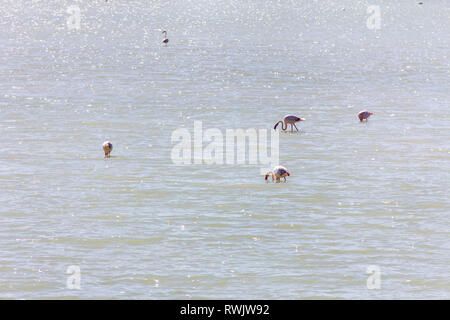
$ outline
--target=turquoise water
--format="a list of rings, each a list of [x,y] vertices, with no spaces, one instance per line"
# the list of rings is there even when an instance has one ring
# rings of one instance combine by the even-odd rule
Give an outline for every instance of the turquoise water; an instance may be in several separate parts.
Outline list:
[[[403,1],[170,1],[32,1],[0,1],[0,298],[17,299],[79,298],[90,299],[450,299],[449,264],[450,110],[449,24],[450,8],[448,1]],[[179,128],[194,132],[194,121],[202,121],[203,129],[269,129],[287,113],[304,117],[299,133],[280,133],[280,161],[291,173],[286,184],[265,183],[258,164],[173,164],[171,134]],[[380,7],[380,29],[370,29],[367,24],[369,5]],[[368,289],[368,266],[379,266],[380,289]],[[67,285],[69,266],[79,266],[80,289],[74,289]],[[79,7],[79,28],[69,29],[70,6]],[[101,145],[108,139],[115,145],[110,159],[104,159]],[[359,123],[356,114],[365,108],[375,113],[367,123]],[[169,45],[161,46],[162,30],[168,30]]]

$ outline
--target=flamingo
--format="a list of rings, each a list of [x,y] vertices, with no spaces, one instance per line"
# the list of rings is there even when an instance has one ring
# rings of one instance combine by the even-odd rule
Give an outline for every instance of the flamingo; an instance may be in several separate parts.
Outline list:
[[[105,154],[105,158],[109,158],[110,156],[111,150],[112,152],[113,147],[112,143],[108,141],[107,141],[103,143],[103,149]]]
[[[364,120],[368,121],[366,120],[372,115],[374,115],[374,113],[372,113],[366,110],[364,110],[358,113],[358,117],[360,120],[360,122],[364,122],[362,121]]]
[[[304,121],[307,119],[302,118],[292,115],[286,115],[283,119],[283,121],[279,121],[275,124],[274,129],[276,129],[279,123],[280,124],[281,122],[282,126],[282,130],[286,130],[287,128],[287,124],[290,124],[291,126],[291,132],[293,132],[293,127],[295,127],[297,131],[299,131],[295,124],[295,122]]]
[[[169,40],[167,37],[167,31],[166,32],[165,30],[161,32],[164,34],[164,40],[163,38],[162,43],[166,44],[170,41]]]
[[[278,183],[280,182],[280,178],[284,178],[285,183],[286,181],[286,176],[290,176],[290,174],[285,167],[281,166],[275,166],[274,169],[266,173],[265,178],[266,182],[267,181],[269,176],[272,176],[272,181],[274,181],[276,177],[276,182]]]

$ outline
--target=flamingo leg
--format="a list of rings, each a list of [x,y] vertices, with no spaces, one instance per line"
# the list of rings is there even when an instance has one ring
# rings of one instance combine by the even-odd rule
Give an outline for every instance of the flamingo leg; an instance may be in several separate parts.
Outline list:
[[[297,131],[298,132],[300,130],[296,127],[295,123],[293,124]]]
[[[293,123],[290,123],[291,127],[291,132],[293,132]]]

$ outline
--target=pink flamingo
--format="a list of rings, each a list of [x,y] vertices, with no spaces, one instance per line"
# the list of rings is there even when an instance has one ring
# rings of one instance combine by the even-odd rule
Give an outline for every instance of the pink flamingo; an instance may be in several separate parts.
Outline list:
[[[278,183],[280,182],[280,178],[284,178],[285,183],[286,181],[286,176],[290,176],[290,174],[285,167],[281,166],[275,166],[274,169],[266,173],[265,178],[266,182],[267,181],[269,176],[272,176],[272,181],[274,181],[276,177],[276,182]]]
[[[105,154],[105,158],[109,158],[110,156],[111,150],[112,152],[113,147],[112,143],[108,141],[107,141],[103,143],[103,149]]]
[[[292,115],[286,115],[283,119],[283,121],[279,121],[275,124],[274,129],[276,130],[277,127],[281,122],[282,126],[282,130],[286,130],[287,129],[287,125],[290,124],[291,126],[291,132],[293,132],[293,127],[295,127],[297,131],[299,131],[295,124],[295,123],[300,121],[304,121],[307,119],[302,118]]]
[[[163,38],[162,43],[166,44],[170,41],[169,40],[167,37],[167,31],[166,32],[165,30],[161,32],[164,34],[164,40]]]
[[[366,120],[372,115],[373,115],[375,114],[367,111],[368,110],[364,110],[358,113],[358,117],[360,120],[361,123],[364,120],[368,121]]]

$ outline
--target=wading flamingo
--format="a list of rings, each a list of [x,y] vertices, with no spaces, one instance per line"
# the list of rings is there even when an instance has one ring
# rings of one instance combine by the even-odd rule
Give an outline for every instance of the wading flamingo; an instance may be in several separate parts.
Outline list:
[[[291,132],[293,131],[293,127],[295,127],[297,131],[299,131],[295,124],[295,122],[304,121],[307,119],[302,118],[292,115],[286,115],[283,119],[283,121],[279,121],[275,124],[274,129],[276,130],[277,127],[281,122],[282,126],[282,130],[286,130],[287,129],[287,125],[290,124],[291,126]]]
[[[165,30],[161,32],[164,34],[164,40],[163,38],[162,43],[166,44],[170,41],[169,40],[167,37],[167,31],[166,32]]]
[[[280,178],[284,178],[285,183],[286,181],[286,176],[290,176],[290,174],[285,167],[281,166],[276,166],[274,169],[266,173],[265,178],[266,182],[267,181],[269,176],[272,176],[272,181],[274,181],[276,177],[276,182],[278,183],[280,182]]]
[[[358,113],[358,117],[360,120],[361,123],[364,120],[368,121],[366,120],[372,115],[374,115],[374,113],[372,113],[366,110],[364,110]]]
[[[113,148],[113,146],[111,142],[107,141],[103,143],[103,149],[105,154],[105,158],[111,157],[110,156],[110,154]]]

